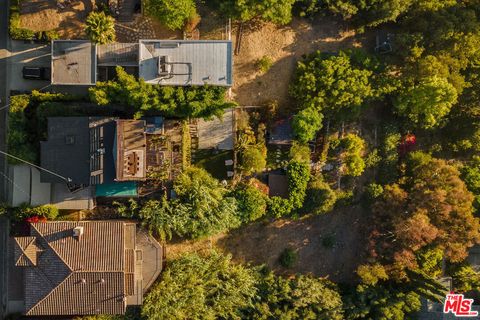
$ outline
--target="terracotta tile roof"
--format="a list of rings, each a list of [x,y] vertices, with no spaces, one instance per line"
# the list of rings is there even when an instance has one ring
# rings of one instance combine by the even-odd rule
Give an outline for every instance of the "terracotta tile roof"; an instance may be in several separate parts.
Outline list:
[[[28,314],[33,315],[67,315],[90,314],[117,314],[125,312],[125,307],[124,294],[125,290],[124,285],[124,274],[121,272],[73,272],[59,285],[33,307]]]
[[[35,266],[37,263],[37,253],[40,249],[36,244],[35,237],[15,237],[14,256],[16,266]]]
[[[48,244],[63,260],[68,267],[73,271],[123,271],[124,267],[124,260],[123,255],[124,245],[124,222],[99,221],[97,222],[61,222],[35,223],[31,226],[37,230],[48,243]],[[73,237],[73,229],[77,226],[84,226],[84,234],[79,238]]]
[[[134,270],[135,266],[134,251],[126,248],[135,247],[134,238],[124,236],[132,229],[132,224],[127,224],[121,221],[102,221],[64,222],[31,223],[31,237],[42,251],[37,256],[37,265],[25,268],[25,306],[27,315],[73,315],[96,314],[124,314],[126,306],[126,296],[133,292]],[[83,233],[78,237],[73,237],[73,228],[83,226]],[[20,243],[26,248],[27,239],[19,239]]]

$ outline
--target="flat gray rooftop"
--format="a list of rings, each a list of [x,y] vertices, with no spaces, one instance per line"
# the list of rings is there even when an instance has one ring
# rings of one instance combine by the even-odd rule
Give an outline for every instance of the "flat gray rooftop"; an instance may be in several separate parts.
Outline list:
[[[96,80],[96,46],[89,41],[78,40],[78,41],[71,40],[61,41],[53,41],[52,46],[52,84],[79,85],[86,85],[95,84]]]
[[[193,85],[203,85],[207,84],[225,86],[232,86],[232,45],[231,41],[203,41],[159,40],[140,40],[139,61],[139,77],[144,79],[148,83],[166,85],[178,85],[182,86]]]

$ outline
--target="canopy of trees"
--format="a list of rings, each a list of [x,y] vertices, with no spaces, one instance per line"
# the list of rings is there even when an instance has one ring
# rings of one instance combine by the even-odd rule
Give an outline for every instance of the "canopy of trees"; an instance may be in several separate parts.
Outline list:
[[[439,125],[455,103],[457,102],[457,90],[445,78],[435,77],[431,77],[422,80],[417,84],[407,88],[399,94],[395,102],[398,113],[407,117],[413,124],[425,129],[429,129]]]
[[[169,28],[173,30],[178,29],[182,29],[185,25],[188,19],[198,14],[196,12],[195,0],[148,0],[142,3],[145,8],[145,12],[149,15],[157,19],[164,24]]]
[[[212,252],[209,256],[203,257],[193,254],[185,256],[170,263],[169,267],[163,272],[161,281],[154,286],[144,299],[142,310],[142,315],[151,320],[178,319],[220,319],[241,319],[240,309],[249,307],[257,292],[255,274],[253,270],[232,263],[228,257]]]
[[[395,184],[386,186],[381,198],[374,206],[374,211],[380,230],[372,231],[373,243],[372,254],[391,262],[399,268],[418,269],[418,263],[414,254],[427,246],[441,248],[445,253],[445,257],[452,262],[462,261],[467,256],[467,249],[479,240],[479,220],[473,216],[473,197],[460,178],[460,174],[458,170],[444,161],[424,156],[420,154],[412,154],[409,169],[411,175],[405,184],[401,185]]]
[[[337,287],[329,280],[300,275],[287,279],[276,276],[270,271],[263,269],[251,268],[233,264],[228,256],[223,256],[216,252],[212,252],[206,256],[200,256],[196,254],[190,254],[172,262],[164,272],[161,281],[157,283],[146,297],[142,309],[142,314],[149,319],[276,319],[305,320],[312,319],[338,320],[343,319],[342,301]]]
[[[292,7],[295,1],[296,0],[286,0],[282,1],[272,0],[224,0],[222,1],[218,1],[220,10],[233,18],[245,22],[254,19],[259,19],[281,25],[289,23],[292,18]]]
[[[346,108],[349,109],[360,106],[366,98],[373,97],[375,93],[370,80],[372,75],[372,71],[354,64],[347,53],[341,52],[337,55],[329,55],[323,54],[317,51],[305,60],[298,62],[296,73],[296,78],[291,88],[292,96],[297,99],[303,108],[313,107],[317,109],[326,112],[333,113],[341,111]]]
[[[145,115],[161,115],[182,118],[190,117],[195,118],[209,118],[215,116],[221,117],[225,109],[235,106],[233,102],[227,102],[225,97],[226,89],[223,87],[207,86],[191,87],[173,87],[147,84],[143,79],[137,79],[132,75],[128,74],[122,67],[116,67],[117,78],[115,81],[97,82],[96,86],[89,89],[90,99],[95,103],[99,105],[119,104],[124,106],[126,112],[136,118],[139,118]]]

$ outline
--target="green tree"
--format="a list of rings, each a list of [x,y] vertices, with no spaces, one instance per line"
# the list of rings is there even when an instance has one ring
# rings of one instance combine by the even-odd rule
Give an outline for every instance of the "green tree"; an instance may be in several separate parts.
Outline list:
[[[340,140],[340,145],[342,148],[342,152],[340,156],[342,163],[342,169],[344,174],[350,176],[356,177],[361,175],[366,167],[365,162],[362,156],[363,156],[365,149],[365,142],[362,138],[357,135],[353,134],[348,134]]]
[[[429,248],[427,247],[418,251],[416,255],[418,266],[419,264],[419,270],[429,277],[433,279],[439,278],[442,274],[442,265],[444,260],[442,248],[437,247]]]
[[[466,292],[474,290],[478,291],[480,288],[480,273],[474,270],[470,264],[466,260],[464,262],[453,264],[448,267],[448,275],[452,276],[453,282],[453,286],[455,291]]]
[[[86,19],[85,25],[85,31],[88,37],[92,42],[100,44],[105,44],[109,43],[114,42],[116,37],[115,28],[115,21],[113,17],[106,15],[104,11],[98,12],[93,11],[89,13]]]
[[[309,163],[294,161],[290,161],[287,167],[287,173],[289,193],[289,201],[291,202],[293,209],[299,209],[303,206],[304,198],[305,200],[307,186],[310,179],[310,165]]]
[[[218,2],[221,11],[231,17],[239,20],[245,22],[255,19],[271,22],[282,25],[290,22],[292,17],[292,7],[295,1],[296,0],[286,0],[282,1],[272,0],[224,0]]]
[[[119,104],[123,106],[128,115],[137,118],[147,115],[160,115],[179,118],[203,118],[208,119],[214,116],[219,117],[223,115],[225,109],[235,106],[235,103],[226,101],[226,88],[217,86],[205,86],[177,87],[154,85],[146,83],[143,79],[137,79],[132,75],[125,72],[124,68],[118,67],[116,69],[117,77],[115,81],[97,82],[96,86],[89,88],[89,92],[90,100],[99,105]]]
[[[232,263],[230,256],[224,256],[212,251],[208,256],[200,256],[196,254],[190,254],[171,262],[168,267],[162,274],[161,281],[154,285],[145,298],[142,308],[142,315],[148,319],[155,320],[168,319],[241,319],[240,309],[250,307],[252,299],[257,295],[255,284],[256,279],[253,270]]]
[[[310,107],[300,111],[293,117],[292,128],[296,138],[302,143],[306,143],[315,138],[317,131],[321,129],[323,116],[315,107]]]
[[[258,219],[265,215],[266,211],[267,201],[267,196],[255,187],[251,185],[241,185],[234,191],[234,196],[237,201],[238,207],[238,211],[240,218],[242,222],[247,223]]]
[[[189,167],[174,181],[174,189],[177,195],[179,202],[176,206],[175,211],[178,221],[176,228],[176,232],[180,235],[195,238],[216,234],[239,226],[240,222],[237,212],[238,211],[236,199],[227,196],[227,189],[221,185],[219,181],[214,178],[203,169],[193,167]]]
[[[196,11],[195,0],[146,0],[145,3],[145,10],[148,15],[153,17],[157,19],[170,29],[174,30],[183,28],[189,18],[198,15]]]
[[[430,129],[440,125],[445,117],[457,100],[457,92],[453,86],[446,79],[438,77],[429,77],[421,80],[418,84],[412,85],[401,91],[395,100],[395,106],[399,114],[408,118],[416,126],[426,129]]]
[[[179,218],[175,213],[175,202],[169,203],[165,197],[160,200],[149,200],[139,205],[135,200],[130,199],[127,206],[124,204],[118,202],[114,203],[120,216],[130,218],[135,218],[140,220],[140,225],[152,234],[159,237],[163,241],[170,240],[175,232],[177,225],[182,222],[177,220]]]
[[[339,14],[345,19],[352,19],[358,26],[376,26],[382,23],[394,21],[402,14],[406,12],[415,1],[416,0],[367,0],[363,1],[347,0],[324,0],[325,3],[329,10],[334,13]]]
[[[299,143],[298,141],[293,141],[289,152],[289,156],[293,161],[304,162],[310,163],[310,155],[311,151],[309,146],[306,144]]]
[[[271,272],[266,270],[261,270],[257,285],[258,291],[253,307],[248,308],[245,313],[244,319],[261,319],[272,320],[276,319],[303,320],[311,320],[315,319],[324,320],[338,320],[343,319],[342,300],[338,289],[335,284],[328,280],[323,278],[315,278],[311,276],[297,275],[293,278],[287,279],[275,275]]]
[[[312,108],[333,114],[343,111],[348,113],[354,108],[360,106],[365,99],[375,96],[375,91],[371,83],[372,71],[365,68],[354,65],[346,52],[340,52],[335,56],[331,56],[323,55],[318,51],[311,55],[304,61],[298,62],[295,78],[290,91],[293,97],[298,100],[302,108]]]
[[[360,278],[363,284],[375,286],[378,282],[382,280],[388,280],[388,276],[384,267],[378,263],[373,264],[369,264],[361,265],[357,268],[357,274]]]
[[[319,214],[323,214],[328,212],[332,210],[337,200],[337,196],[328,183],[324,181],[323,177],[320,175],[313,177],[309,182],[304,205],[303,210],[308,213]]]
[[[241,154],[241,169],[245,174],[249,175],[253,173],[258,173],[264,170],[266,166],[266,154],[261,146],[253,145],[255,146],[247,146]]]
[[[398,320],[409,319],[413,317],[413,313],[419,311],[421,306],[420,296],[412,290],[401,285],[402,284],[391,283],[391,284],[371,286],[363,285],[359,285],[354,293],[345,297],[346,319],[367,319],[390,320]]]
[[[372,207],[377,223],[371,239],[374,244],[373,255],[382,257],[387,261],[394,264],[399,277],[406,277],[400,270],[405,269],[422,271],[427,276],[434,275],[436,271],[435,266],[427,264],[425,260],[432,264],[435,259],[441,259],[438,254],[442,253],[448,261],[455,262],[463,261],[467,255],[467,249],[477,243],[480,239],[478,218],[474,217],[472,204],[473,198],[460,178],[458,170],[444,161],[415,153],[411,155],[417,160],[412,159],[407,163],[412,167],[407,170],[408,176],[404,181],[404,186],[394,185],[385,186],[384,191],[379,201]]]

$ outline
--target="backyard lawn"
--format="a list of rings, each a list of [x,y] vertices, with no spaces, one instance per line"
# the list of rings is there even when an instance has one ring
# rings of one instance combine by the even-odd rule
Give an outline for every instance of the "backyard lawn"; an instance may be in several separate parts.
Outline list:
[[[233,151],[220,151],[212,149],[213,150],[198,150],[194,151],[192,160],[194,165],[203,168],[209,172],[212,176],[220,180],[224,180],[227,179],[227,171],[233,171],[233,166],[226,166],[225,161],[228,160],[233,160]]]

